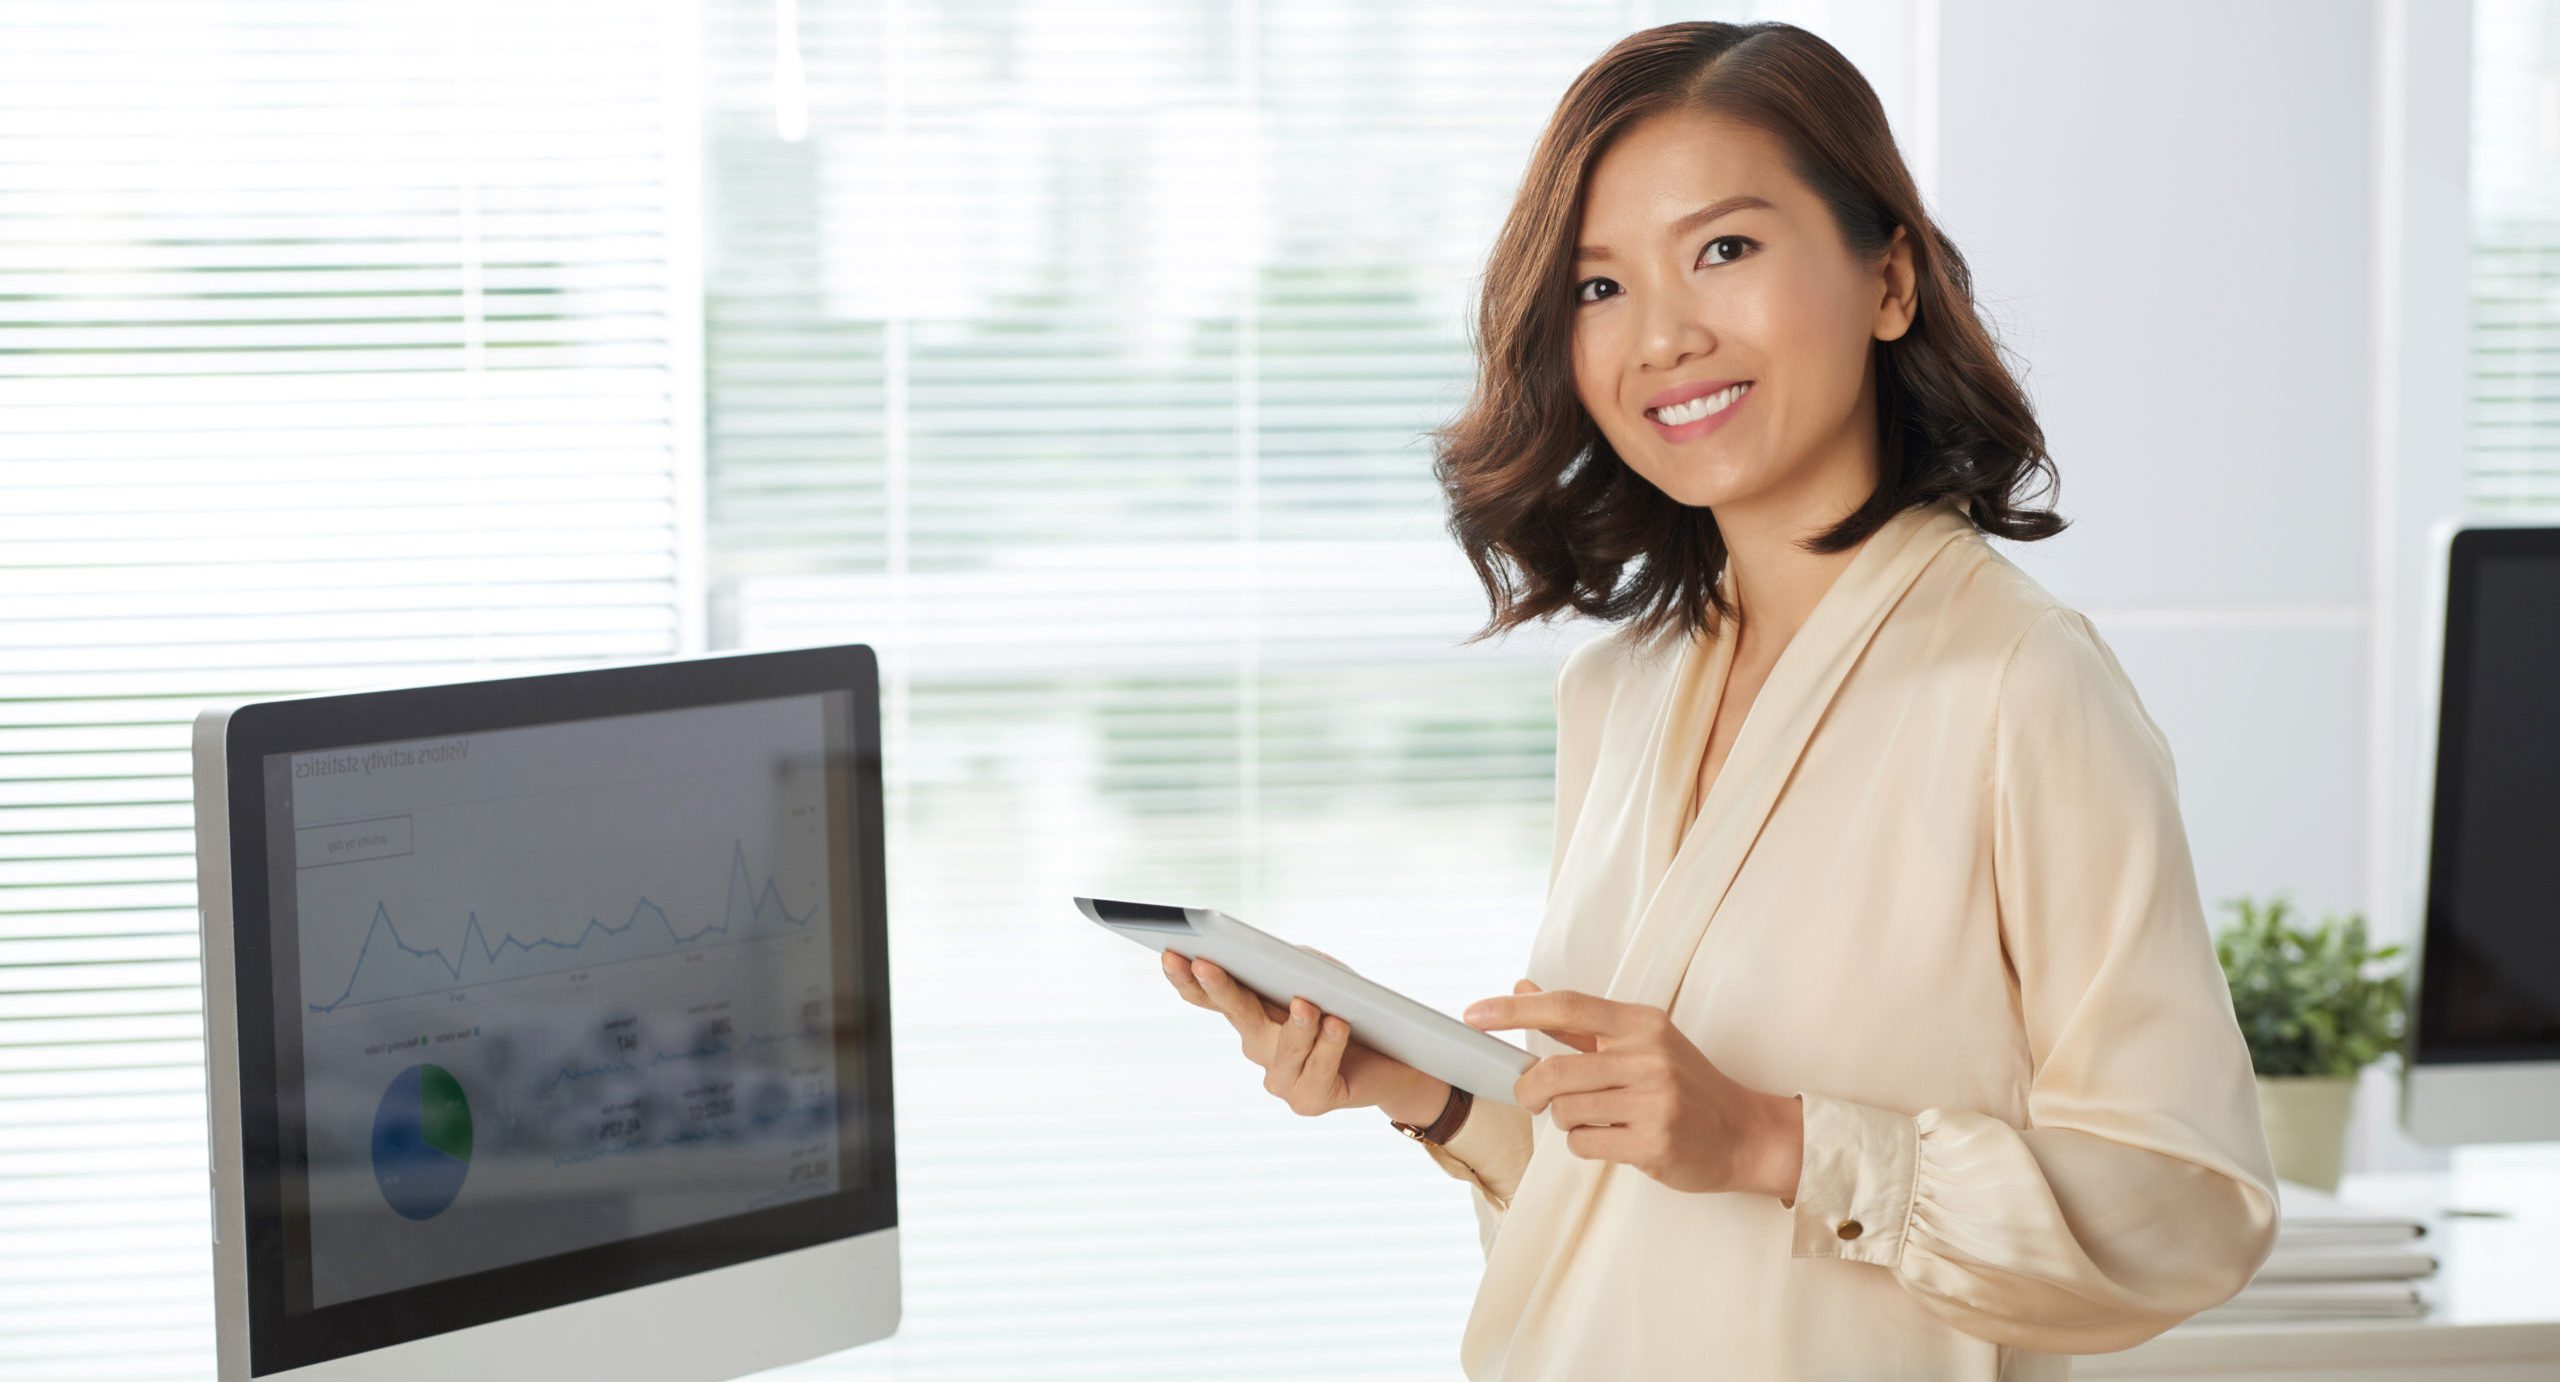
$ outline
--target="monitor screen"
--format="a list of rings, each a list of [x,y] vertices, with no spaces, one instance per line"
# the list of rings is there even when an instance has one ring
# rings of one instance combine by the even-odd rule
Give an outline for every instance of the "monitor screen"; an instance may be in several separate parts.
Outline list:
[[[2560,530],[2479,529],[2456,536],[2450,566],[2425,949],[2418,1008],[2417,1057],[2423,1063],[2560,1059]]]
[[[893,1224],[877,846],[862,818],[877,809],[876,703],[842,686],[709,701],[680,693],[681,674],[619,683],[552,678],[548,695],[435,697],[432,687],[360,710],[337,698],[251,707],[269,713],[234,725],[233,760],[256,790],[256,829],[235,810],[235,854],[258,850],[258,927],[240,918],[242,1085],[250,1185],[253,1342],[272,1364],[296,1365]],[[407,732],[349,739],[355,725]]]

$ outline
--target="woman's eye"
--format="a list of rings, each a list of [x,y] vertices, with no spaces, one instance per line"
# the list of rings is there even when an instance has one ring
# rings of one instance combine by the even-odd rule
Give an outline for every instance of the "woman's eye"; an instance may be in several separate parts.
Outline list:
[[[1756,245],[1755,241],[1739,235],[1725,235],[1708,241],[1701,254],[1701,264],[1729,263],[1746,251],[1742,248]],[[1733,252],[1720,259],[1714,257],[1719,246],[1733,246]]]
[[[1612,280],[1597,277],[1580,282],[1576,288],[1577,301],[1584,303],[1597,302],[1620,291],[1620,287]]]

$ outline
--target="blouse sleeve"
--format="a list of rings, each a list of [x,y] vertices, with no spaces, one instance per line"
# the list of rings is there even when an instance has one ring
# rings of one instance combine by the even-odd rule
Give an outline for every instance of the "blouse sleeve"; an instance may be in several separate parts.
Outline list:
[[[1529,1160],[1533,1133],[1531,1114],[1516,1106],[1476,1099],[1459,1129],[1444,1146],[1420,1145],[1446,1173],[1469,1183],[1483,1246],[1488,1250]]]
[[[2059,607],[2042,615],[2011,650],[1995,715],[1992,871],[2002,941],[2014,977],[2032,1071],[2026,1128],[1966,1108],[1931,1107],[1911,1115],[1804,1092],[1803,1168],[1792,1210],[1793,1256],[1843,1258],[1887,1267],[1923,1305],[1970,1335],[2049,1353],[2105,1352],[2128,1347],[2236,1294],[2269,1254],[2277,1225],[2274,1180],[2245,1050],[2206,927],[2177,803],[2173,758],[2114,657],[2082,615]]]

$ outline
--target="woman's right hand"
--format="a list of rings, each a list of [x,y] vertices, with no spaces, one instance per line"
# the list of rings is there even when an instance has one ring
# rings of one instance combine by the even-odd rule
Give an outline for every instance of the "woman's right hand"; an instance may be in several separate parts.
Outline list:
[[[1224,1015],[1239,1034],[1244,1054],[1264,1071],[1264,1088],[1304,1117],[1343,1108],[1377,1106],[1397,1121],[1420,1125],[1435,1121],[1449,1096],[1447,1083],[1350,1040],[1349,1024],[1300,997],[1283,1009],[1237,984],[1219,965],[1166,950],[1160,959],[1167,979],[1186,1001]]]

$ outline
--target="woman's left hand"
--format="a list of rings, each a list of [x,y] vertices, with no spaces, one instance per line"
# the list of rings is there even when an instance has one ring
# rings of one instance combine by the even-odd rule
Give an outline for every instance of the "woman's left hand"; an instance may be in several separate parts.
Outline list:
[[[1576,1156],[1629,1164],[1673,1189],[1690,1192],[1757,1191],[1792,1205],[1801,1171],[1802,1112],[1800,1099],[1750,1090],[1718,1070],[1660,1009],[1569,991],[1545,992],[1523,979],[1512,996],[1483,999],[1465,1010],[1465,1021],[1486,1031],[1537,1028],[1576,1051],[1541,1059],[1516,1081],[1515,1096],[1528,1113],[1550,1112]]]

